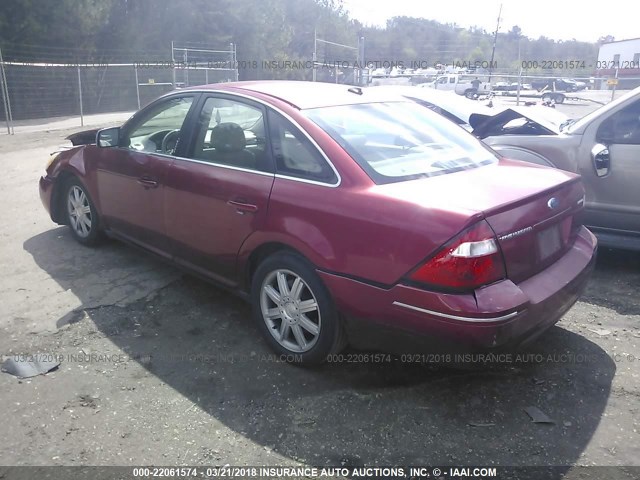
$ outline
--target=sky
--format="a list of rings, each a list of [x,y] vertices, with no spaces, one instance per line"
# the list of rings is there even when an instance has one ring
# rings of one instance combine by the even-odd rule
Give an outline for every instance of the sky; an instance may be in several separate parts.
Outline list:
[[[626,0],[594,2],[587,0],[400,0],[342,0],[351,17],[367,25],[384,26],[387,19],[397,16],[421,17],[445,23],[455,23],[462,27],[479,26],[489,32],[495,31],[500,4],[503,5],[500,32],[509,31],[513,25],[518,25],[526,37],[537,38],[542,35],[558,40],[569,40],[573,38],[581,41],[596,42],[599,37],[611,35],[620,40],[640,37],[640,2]]]

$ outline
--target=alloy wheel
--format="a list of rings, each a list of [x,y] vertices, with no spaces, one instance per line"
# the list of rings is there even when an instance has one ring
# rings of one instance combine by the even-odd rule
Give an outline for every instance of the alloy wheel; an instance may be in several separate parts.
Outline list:
[[[263,319],[274,339],[283,347],[292,352],[303,353],[309,351],[317,342],[320,334],[321,324],[321,314],[318,302],[312,290],[302,277],[292,271],[284,269],[279,269],[273,271],[266,276],[263,282],[260,293],[260,305]]]
[[[67,208],[70,226],[79,237],[84,238],[88,237],[91,232],[92,220],[92,215],[91,208],[88,197],[82,189],[77,185],[73,185],[69,190],[67,200]]]

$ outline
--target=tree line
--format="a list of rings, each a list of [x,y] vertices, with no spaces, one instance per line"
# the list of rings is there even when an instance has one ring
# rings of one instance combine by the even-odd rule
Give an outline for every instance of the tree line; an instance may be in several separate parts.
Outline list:
[[[262,68],[270,62],[276,65],[310,60],[314,49],[314,35],[331,42],[357,46],[359,38],[364,37],[364,62],[402,62],[406,65],[485,61],[492,59],[494,34],[478,27],[467,28],[420,18],[394,17],[382,28],[366,27],[349,16],[340,0],[190,0],[168,1],[144,0],[3,0],[0,4],[0,46],[6,60],[73,61],[94,61],[103,62],[165,60],[170,57],[171,41],[227,47],[231,42],[237,46],[237,60],[246,66],[239,71],[241,79],[266,78],[309,78],[310,70],[291,68]],[[535,39],[526,37],[517,25],[497,35],[494,60],[499,70],[517,71],[524,61],[585,61],[584,68],[569,75],[591,74],[597,57],[598,44],[578,41],[559,41],[545,37]],[[324,43],[318,43],[318,61],[356,61],[356,51]]]

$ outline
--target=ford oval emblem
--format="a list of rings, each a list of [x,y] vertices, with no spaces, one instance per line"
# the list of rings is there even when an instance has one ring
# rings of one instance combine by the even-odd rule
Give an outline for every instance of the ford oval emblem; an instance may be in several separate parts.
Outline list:
[[[547,205],[551,210],[556,209],[559,205],[560,203],[558,199],[554,197],[553,197],[548,200]]]

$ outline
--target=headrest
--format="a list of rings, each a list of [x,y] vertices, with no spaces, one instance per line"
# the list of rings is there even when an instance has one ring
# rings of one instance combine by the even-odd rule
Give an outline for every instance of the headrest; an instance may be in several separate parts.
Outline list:
[[[229,122],[217,124],[211,131],[211,144],[217,151],[224,152],[237,152],[243,150],[246,145],[246,141],[244,131],[239,125]]]

